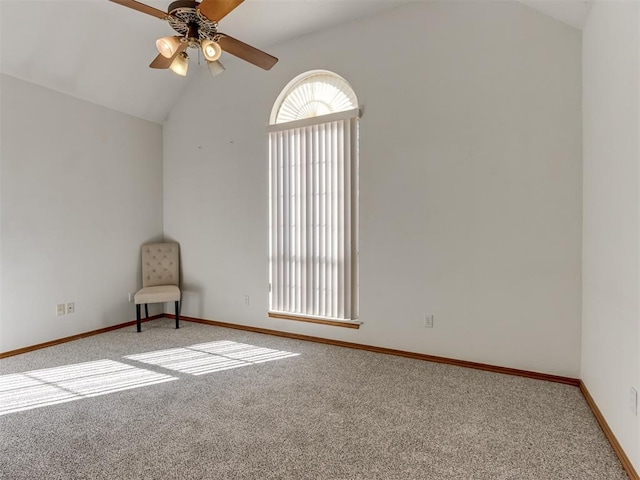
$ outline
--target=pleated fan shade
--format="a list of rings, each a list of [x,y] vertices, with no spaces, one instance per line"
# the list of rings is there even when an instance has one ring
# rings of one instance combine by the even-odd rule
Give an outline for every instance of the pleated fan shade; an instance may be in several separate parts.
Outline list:
[[[306,77],[292,87],[282,103],[276,117],[276,124],[282,123],[344,111],[352,110],[357,107],[357,101],[351,87],[340,77],[323,73]]]

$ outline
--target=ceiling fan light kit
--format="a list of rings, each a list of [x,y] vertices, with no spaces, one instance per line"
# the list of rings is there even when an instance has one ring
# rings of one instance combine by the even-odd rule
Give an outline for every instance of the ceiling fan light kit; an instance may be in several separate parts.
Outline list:
[[[208,67],[210,72],[212,76],[216,76],[221,73],[225,71],[225,68],[220,61],[207,61]]]
[[[185,52],[181,52],[183,53],[178,54],[169,67],[171,71],[181,76],[186,76],[188,68],[188,56]]]
[[[180,37],[176,36],[166,36],[156,40],[156,45],[158,52],[164,56],[165,58],[169,58],[173,57],[178,48],[180,44]]]
[[[268,71],[277,63],[278,59],[245,43],[218,31],[218,22],[245,0],[204,0],[200,2],[193,0],[176,0],[169,5],[167,13],[134,0],[109,0],[119,4],[166,21],[180,35],[160,37],[156,42],[159,54],[150,65],[151,68],[168,69],[185,77],[188,67],[188,54],[184,51],[188,48],[201,49],[213,77],[226,70],[218,60],[224,51]]]
[[[201,40],[201,46],[203,54],[206,60],[210,62],[213,62],[219,59],[222,53],[222,50],[218,43],[214,42],[215,41],[209,39]]]

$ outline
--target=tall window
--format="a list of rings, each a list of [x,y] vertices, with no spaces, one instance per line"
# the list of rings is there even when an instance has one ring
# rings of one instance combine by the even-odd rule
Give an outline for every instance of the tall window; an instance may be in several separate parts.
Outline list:
[[[358,316],[358,121],[359,113],[356,95],[350,86],[342,77],[327,71],[312,71],[297,77],[283,90],[273,107],[269,129],[270,167],[270,316],[311,320],[327,320],[353,327]]]

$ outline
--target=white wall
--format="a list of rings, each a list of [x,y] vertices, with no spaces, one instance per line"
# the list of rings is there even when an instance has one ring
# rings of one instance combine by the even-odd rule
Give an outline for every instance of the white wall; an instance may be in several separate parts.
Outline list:
[[[581,32],[514,2],[422,2],[299,39],[269,50],[281,59],[270,73],[225,56],[226,72],[214,79],[202,68],[164,127],[164,234],[181,241],[185,286],[183,314],[193,316],[576,377],[580,369],[581,187]],[[267,139],[265,127],[274,100],[288,81],[301,72],[318,68],[333,70],[351,82],[361,101],[361,320],[365,322],[359,331],[268,318],[267,267]],[[435,329],[422,328],[424,313],[435,313]],[[250,306],[243,305],[243,295],[250,295]]]
[[[640,417],[633,416],[629,407],[629,390],[633,386],[640,391],[640,94],[639,90],[640,66],[640,3],[604,1],[594,3],[583,32],[583,92],[584,130],[583,309],[581,377],[636,469],[640,472]]]
[[[127,293],[135,290],[140,281],[139,247],[144,241],[162,236],[162,126],[97,106],[2,74],[0,78],[1,108],[0,192],[2,280],[0,314],[0,353],[135,319],[135,307],[127,302]],[[55,317],[55,304],[74,301],[76,313]]]

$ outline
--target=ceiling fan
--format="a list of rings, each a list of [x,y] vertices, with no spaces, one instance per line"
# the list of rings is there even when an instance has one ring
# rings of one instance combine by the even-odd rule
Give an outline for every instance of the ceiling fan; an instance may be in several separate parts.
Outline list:
[[[245,0],[204,0],[200,2],[193,0],[179,0],[171,2],[166,13],[163,11],[134,0],[109,0],[113,2],[166,21],[179,35],[162,37],[155,42],[159,53],[149,66],[158,69],[170,69],[179,75],[186,76],[188,65],[188,56],[186,51],[189,47],[201,50],[212,75],[216,75],[226,70],[219,61],[222,50],[268,71],[279,59],[219,31],[217,23]]]

